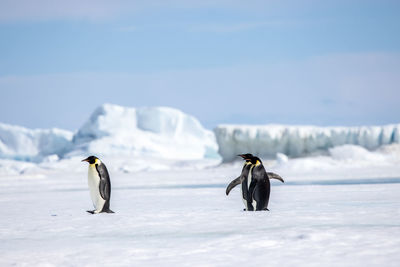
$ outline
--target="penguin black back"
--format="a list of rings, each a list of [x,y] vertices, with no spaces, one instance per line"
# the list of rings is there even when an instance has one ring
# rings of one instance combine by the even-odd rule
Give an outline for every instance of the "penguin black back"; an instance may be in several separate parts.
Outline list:
[[[251,161],[254,166],[252,170],[252,180],[249,189],[249,193],[253,202],[253,209],[258,210],[268,210],[268,206],[270,195],[270,183],[269,178],[261,161],[258,157],[253,157]]]
[[[102,161],[100,164],[96,164],[96,169],[100,177],[100,181],[99,190],[101,197],[106,200],[106,201],[103,207],[102,212],[112,212],[109,208],[110,204],[111,190],[111,184],[109,174],[107,169],[104,163]]]

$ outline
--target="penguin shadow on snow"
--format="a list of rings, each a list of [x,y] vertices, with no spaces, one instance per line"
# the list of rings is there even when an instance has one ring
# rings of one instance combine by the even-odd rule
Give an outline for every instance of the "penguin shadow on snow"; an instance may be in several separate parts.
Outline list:
[[[237,185],[241,184],[241,188],[242,198],[246,211],[255,211],[268,210],[268,205],[270,194],[270,179],[276,179],[284,183],[283,178],[277,174],[270,172],[266,172],[261,160],[259,158],[248,153],[249,154],[242,154],[238,155],[245,160],[240,176],[235,179],[230,183],[226,189],[226,195],[229,195],[229,192]]]

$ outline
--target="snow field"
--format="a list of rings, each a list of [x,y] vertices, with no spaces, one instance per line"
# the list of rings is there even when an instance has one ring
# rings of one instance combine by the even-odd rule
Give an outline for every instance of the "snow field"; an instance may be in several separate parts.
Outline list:
[[[240,165],[231,164],[200,170],[155,171],[132,173],[111,173],[112,187],[111,208],[117,213],[111,214],[89,215],[84,211],[91,208],[86,178],[86,166],[82,166],[83,171],[68,173],[58,171],[40,176],[22,175],[0,179],[1,186],[0,201],[3,207],[0,229],[0,266],[130,266],[134,265],[153,266],[237,266],[245,264],[251,266],[309,266],[397,266],[400,259],[398,251],[400,244],[400,198],[398,192],[400,188],[400,179],[395,179],[389,184],[369,184],[360,179],[360,184],[302,185],[291,184],[292,180],[302,182],[302,177],[285,177],[286,185],[273,181],[269,208],[271,212],[244,212],[239,188],[235,188],[229,196],[225,196],[225,186],[240,173]],[[321,177],[321,180],[333,180],[334,175]],[[354,177],[358,177],[358,172],[353,172]]]

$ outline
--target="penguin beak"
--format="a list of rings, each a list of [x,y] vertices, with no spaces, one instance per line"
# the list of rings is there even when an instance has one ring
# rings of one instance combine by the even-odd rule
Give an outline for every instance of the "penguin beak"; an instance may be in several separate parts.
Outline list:
[[[88,162],[88,161],[87,157],[86,159],[84,159],[80,162]]]
[[[246,159],[245,154],[238,154],[240,155],[236,155],[242,157],[244,159]]]

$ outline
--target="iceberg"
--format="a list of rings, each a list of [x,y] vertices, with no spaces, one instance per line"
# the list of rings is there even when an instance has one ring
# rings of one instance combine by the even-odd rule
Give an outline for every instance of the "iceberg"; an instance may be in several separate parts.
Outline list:
[[[56,156],[60,157],[71,149],[71,142],[73,137],[73,133],[69,131],[53,128],[55,129],[27,129],[27,128],[0,123],[0,158],[5,159],[10,159],[26,161],[39,162],[49,156]]]
[[[298,157],[319,154],[329,154],[329,149],[337,146],[348,145],[356,145],[369,150],[374,150],[384,145],[398,143],[400,142],[400,124],[390,124],[392,125],[378,126],[342,127],[293,126],[281,125],[223,125],[217,126],[214,130],[219,148],[219,153],[226,163],[235,159],[237,154],[246,153],[252,153],[261,157],[268,158],[275,158],[278,153],[282,153],[290,157]]]
[[[86,123],[75,133],[59,129],[39,129],[33,130],[18,126],[0,124],[0,159],[39,162],[57,161],[58,159],[87,156],[89,154],[94,154],[100,157],[140,159],[141,164],[152,165],[147,161],[152,159],[175,160],[200,160],[205,159],[220,160],[221,158],[218,153],[218,146],[213,132],[205,129],[197,119],[176,109],[165,107],[154,107],[132,108],[108,104],[104,104],[95,110]]]
[[[91,154],[110,159],[122,160],[120,165],[140,165],[140,170],[150,166],[156,168],[157,158],[163,169],[177,164],[184,165],[183,161],[197,161],[205,159],[220,163],[221,157],[225,163],[234,160],[237,154],[246,153],[252,153],[266,159],[271,158],[277,159],[282,164],[288,161],[288,157],[296,157],[322,155],[327,155],[337,159],[348,159],[352,157],[362,157],[373,158],[368,152],[389,144],[400,144],[400,124],[394,124],[382,126],[334,127],[272,125],[251,126],[247,125],[220,125],[212,131],[205,129],[197,119],[176,109],[168,107],[145,107],[135,108],[108,104],[104,104],[96,109],[76,133],[59,129],[32,129],[0,123],[0,160],[15,160],[39,163],[54,162],[60,159],[67,159],[85,157]],[[353,145],[361,148],[355,148],[351,146],[333,149],[345,145]],[[136,169],[131,166],[126,169]]]
[[[195,118],[176,109],[165,107],[152,107],[132,108],[109,104],[104,104],[95,110],[88,120],[78,131],[73,138],[73,150],[70,155],[79,153],[94,154],[101,156],[120,157],[136,157],[157,158],[181,160],[193,160],[207,158],[213,158],[220,159],[218,152],[218,146],[214,135],[212,131],[204,129],[200,122]]]

